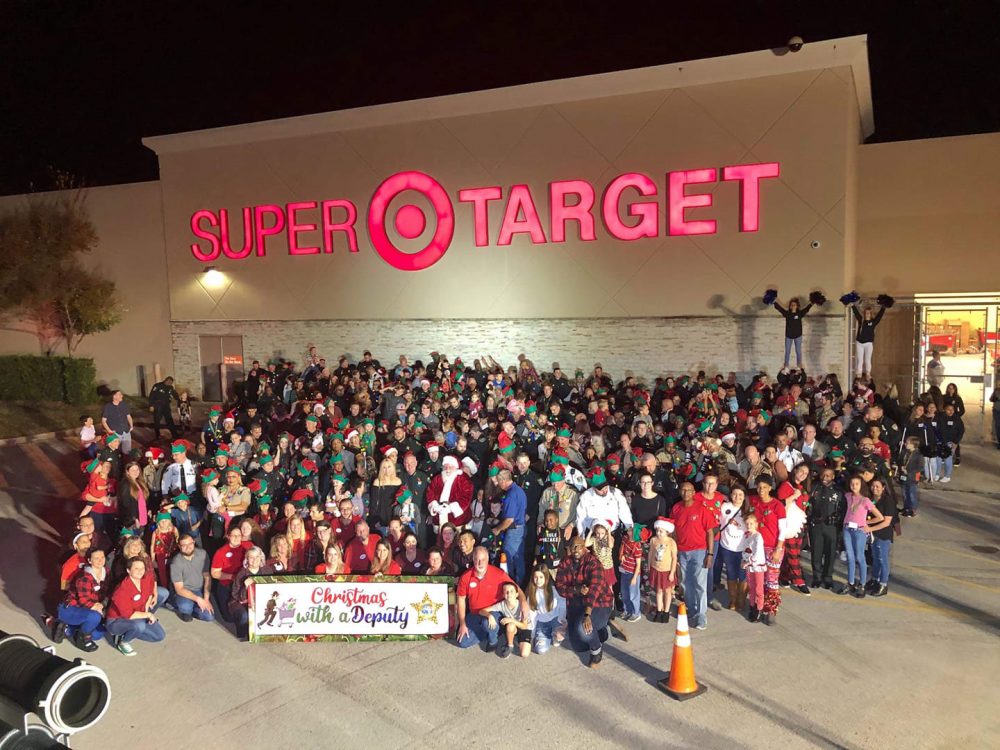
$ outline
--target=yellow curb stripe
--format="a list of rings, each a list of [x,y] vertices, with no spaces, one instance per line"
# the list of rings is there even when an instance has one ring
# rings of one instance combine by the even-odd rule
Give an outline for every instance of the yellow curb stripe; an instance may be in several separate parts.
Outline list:
[[[36,444],[26,444],[20,447],[35,466],[39,468],[52,485],[57,494],[68,497],[80,493],[80,488],[65,475],[59,468]]]

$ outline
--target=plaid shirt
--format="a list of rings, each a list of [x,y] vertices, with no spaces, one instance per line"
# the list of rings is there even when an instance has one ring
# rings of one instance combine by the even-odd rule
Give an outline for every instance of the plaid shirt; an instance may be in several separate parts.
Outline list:
[[[92,574],[84,570],[74,577],[66,594],[65,605],[72,607],[90,608],[104,598],[102,593],[103,583],[98,585]]]
[[[614,598],[612,589],[606,578],[601,564],[593,553],[586,551],[579,561],[569,554],[559,566],[556,581],[556,589],[566,600],[568,606],[577,606],[594,608],[605,607],[612,607]],[[586,595],[579,594],[578,589],[582,586],[588,586],[588,591]]]

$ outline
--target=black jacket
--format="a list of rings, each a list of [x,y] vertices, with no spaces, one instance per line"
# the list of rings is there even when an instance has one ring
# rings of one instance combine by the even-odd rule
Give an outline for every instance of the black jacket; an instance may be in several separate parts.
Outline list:
[[[881,307],[876,315],[870,320],[865,320],[863,316],[859,311],[856,306],[851,306],[852,312],[857,322],[857,328],[855,341],[859,343],[873,343],[874,339],[875,329],[881,320],[885,312],[885,308]]]
[[[803,335],[802,326],[802,320],[812,307],[811,303],[792,312],[782,307],[779,303],[775,302],[774,306],[785,319],[785,337],[792,339],[798,338]]]

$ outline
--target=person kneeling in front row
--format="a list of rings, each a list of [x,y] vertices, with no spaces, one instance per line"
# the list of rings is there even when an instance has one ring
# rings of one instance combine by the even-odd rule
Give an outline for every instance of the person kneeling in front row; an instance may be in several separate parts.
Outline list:
[[[101,624],[104,616],[104,600],[107,587],[107,570],[105,566],[105,554],[103,550],[91,547],[87,553],[87,564],[70,582],[63,602],[59,605],[51,639],[58,644],[68,635],[72,638],[75,646],[88,653],[98,650],[98,645],[95,639],[99,640],[104,634]]]
[[[210,585],[209,562],[206,550],[197,547],[193,535],[185,534],[178,539],[179,551],[170,562],[170,578],[173,588],[172,599],[175,610],[182,621],[189,622],[196,617],[203,621],[214,621],[214,611],[210,595]]]
[[[112,594],[106,624],[107,633],[111,636],[116,647],[123,655],[131,656],[136,653],[130,642],[136,639],[152,642],[158,642],[164,640],[166,634],[153,611],[157,602],[157,594],[154,576],[145,576],[146,564],[142,558],[134,557],[127,561],[126,566],[127,575]]]
[[[499,568],[489,564],[489,553],[485,547],[477,546],[473,552],[473,567],[460,576],[456,590],[459,627],[457,633],[458,647],[467,648],[479,644],[484,651],[496,648],[499,655],[504,656],[506,651],[506,639],[498,647],[499,623],[502,616],[499,610],[503,595],[503,584],[513,583],[509,576]],[[527,611],[524,596],[518,588],[522,611]]]

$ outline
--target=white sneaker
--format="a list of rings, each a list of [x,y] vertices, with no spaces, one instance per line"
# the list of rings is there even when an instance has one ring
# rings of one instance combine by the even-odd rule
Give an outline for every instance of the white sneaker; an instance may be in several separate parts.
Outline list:
[[[847,558],[846,552],[845,551],[841,551],[839,555],[840,561],[845,562],[846,562]]]
[[[121,653],[126,656],[134,656],[136,653],[135,649],[128,642],[124,641],[119,642],[117,646],[117,650]]]
[[[947,483],[951,481],[951,477],[941,477],[938,481],[942,483]]]

